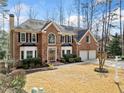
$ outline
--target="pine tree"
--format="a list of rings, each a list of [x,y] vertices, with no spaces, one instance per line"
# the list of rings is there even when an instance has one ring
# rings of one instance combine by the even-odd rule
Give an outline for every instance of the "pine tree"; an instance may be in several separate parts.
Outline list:
[[[121,55],[121,51],[120,42],[120,37],[116,34],[117,35],[113,36],[113,38],[111,42],[108,46],[108,50],[110,54],[111,53],[113,56],[120,55]]]

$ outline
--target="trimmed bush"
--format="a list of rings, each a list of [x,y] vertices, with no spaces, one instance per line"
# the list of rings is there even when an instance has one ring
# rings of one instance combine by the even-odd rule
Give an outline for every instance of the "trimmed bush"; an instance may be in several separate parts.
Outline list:
[[[76,57],[75,60],[75,62],[81,62],[81,57]]]
[[[69,63],[71,63],[75,62],[75,58],[69,58]]]
[[[61,58],[61,62],[66,63],[66,60],[63,58]]]
[[[67,63],[68,61],[69,63],[69,58],[74,58],[78,56],[71,54],[67,54],[63,56],[63,57]]]
[[[34,68],[39,67],[42,65],[41,60],[40,58],[31,58],[29,59],[25,59],[20,62],[23,64],[21,64],[24,69]]]

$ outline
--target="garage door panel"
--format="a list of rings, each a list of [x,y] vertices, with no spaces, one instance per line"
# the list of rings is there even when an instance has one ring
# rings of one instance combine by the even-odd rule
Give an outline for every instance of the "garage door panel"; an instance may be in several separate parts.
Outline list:
[[[88,59],[88,51],[83,50],[81,51],[80,52],[80,56],[82,61],[84,61]]]
[[[90,50],[89,53],[89,59],[96,59],[96,50]]]

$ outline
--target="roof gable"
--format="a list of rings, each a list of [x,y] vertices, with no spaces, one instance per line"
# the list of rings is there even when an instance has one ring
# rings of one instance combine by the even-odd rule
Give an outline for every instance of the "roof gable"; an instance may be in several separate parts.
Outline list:
[[[61,33],[61,31],[58,27],[54,22],[51,21],[45,25],[42,29],[42,32],[45,32],[47,28],[51,26],[52,25],[58,30],[56,31],[60,31]]]
[[[79,41],[80,42],[83,40],[88,33],[91,35],[95,42],[97,42],[97,41],[93,35],[89,30],[87,30],[84,35],[83,35]]]

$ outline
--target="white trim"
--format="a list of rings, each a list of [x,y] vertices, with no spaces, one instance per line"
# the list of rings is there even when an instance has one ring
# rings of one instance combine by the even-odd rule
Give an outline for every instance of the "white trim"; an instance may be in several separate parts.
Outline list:
[[[27,51],[33,51],[33,58],[35,58],[35,51],[37,51],[37,47],[20,47],[20,60],[22,60],[21,57],[21,51],[24,51],[24,59],[28,58],[27,57]]]
[[[56,23],[51,22],[41,31],[43,32],[50,26],[53,24],[57,30],[61,32],[61,30],[54,24]]]
[[[50,32],[47,37],[48,45],[56,45],[56,35],[52,32]],[[55,38],[55,43],[50,44],[49,41],[49,36],[50,34],[54,34]]]
[[[64,49],[64,54],[67,54],[67,50],[70,50],[70,54],[72,54],[72,46],[65,46],[61,47],[61,57],[63,57],[62,49],[63,51]]]
[[[50,48],[55,49],[55,61],[57,61],[57,47],[55,46],[56,47],[52,46],[48,46],[47,49],[47,62],[49,62],[49,57],[48,59],[49,54],[49,50]]]
[[[21,43],[25,43],[26,41],[26,32],[20,32],[20,41]],[[25,41],[22,41],[21,38],[21,34],[25,34]]]
[[[79,42],[81,42],[87,34],[89,32],[91,36],[92,36],[96,43],[97,43],[97,41],[90,31],[87,31],[80,40]]]

